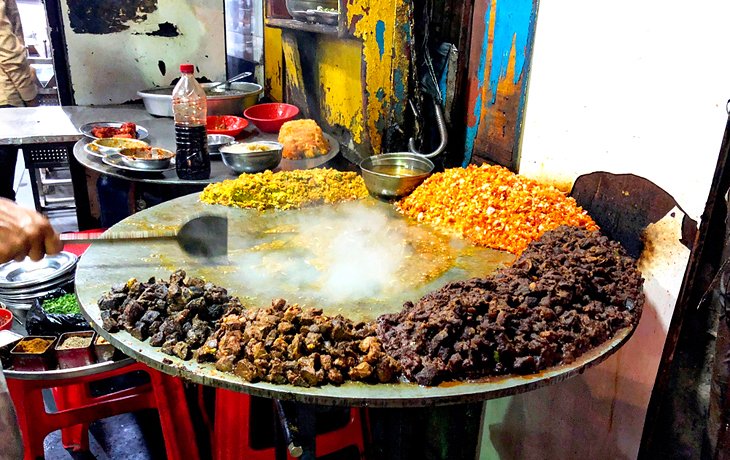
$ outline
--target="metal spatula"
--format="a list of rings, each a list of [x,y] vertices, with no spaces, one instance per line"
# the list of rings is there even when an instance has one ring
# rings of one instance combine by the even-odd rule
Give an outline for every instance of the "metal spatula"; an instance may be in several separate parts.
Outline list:
[[[209,258],[227,255],[227,244],[228,222],[227,217],[211,215],[204,215],[192,219],[181,226],[178,230],[111,232],[94,235],[80,235],[60,234],[61,241],[69,243],[87,243],[105,241],[111,242],[145,240],[176,240],[182,249],[192,256]]]

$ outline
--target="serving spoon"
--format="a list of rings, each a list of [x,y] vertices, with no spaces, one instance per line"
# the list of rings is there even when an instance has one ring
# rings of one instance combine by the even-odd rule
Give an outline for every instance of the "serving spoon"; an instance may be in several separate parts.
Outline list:
[[[228,229],[228,217],[212,215],[201,215],[186,222],[178,229],[170,230],[136,231],[108,232],[101,234],[60,234],[61,241],[66,243],[125,242],[147,240],[175,240],[187,254],[197,257],[212,258],[227,255],[228,249],[227,243]]]
[[[211,86],[208,89],[208,91],[212,91],[221,86],[225,85],[223,89],[227,89],[230,83],[237,81],[252,75],[252,72],[243,72],[228,79],[224,81]]]

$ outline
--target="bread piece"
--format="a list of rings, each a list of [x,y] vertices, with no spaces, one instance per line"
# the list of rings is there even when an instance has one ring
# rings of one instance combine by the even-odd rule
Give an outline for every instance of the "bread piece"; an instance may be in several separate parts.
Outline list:
[[[330,150],[329,142],[324,137],[321,129],[314,120],[308,119],[287,121],[281,127],[277,141],[283,145],[282,156],[287,159],[305,159],[312,158],[326,154]]]

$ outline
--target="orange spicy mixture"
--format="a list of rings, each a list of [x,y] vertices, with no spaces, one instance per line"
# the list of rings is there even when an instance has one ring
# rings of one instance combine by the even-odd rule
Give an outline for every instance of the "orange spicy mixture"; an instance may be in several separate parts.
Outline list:
[[[38,354],[45,352],[48,348],[51,342],[47,340],[39,338],[34,338],[30,339],[21,341],[16,347],[14,351],[23,353]]]
[[[466,168],[453,168],[431,176],[413,192],[395,205],[399,211],[408,216],[422,222],[453,231],[477,245],[508,251],[520,255],[530,242],[536,240],[544,233],[561,225],[578,226],[597,231],[598,227],[593,220],[575,201],[556,188],[516,174],[503,167],[484,164],[480,166],[470,165]]]

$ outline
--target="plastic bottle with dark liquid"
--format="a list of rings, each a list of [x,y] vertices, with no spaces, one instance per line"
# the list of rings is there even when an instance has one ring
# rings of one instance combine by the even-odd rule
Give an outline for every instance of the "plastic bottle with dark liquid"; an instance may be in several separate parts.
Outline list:
[[[206,95],[204,90],[194,77],[194,66],[190,64],[182,64],[180,67],[181,77],[173,90],[172,97],[173,110],[175,125],[176,153],[176,171],[179,178],[187,180],[198,180],[210,178],[210,160],[207,148],[207,139],[206,126],[207,108]]]

